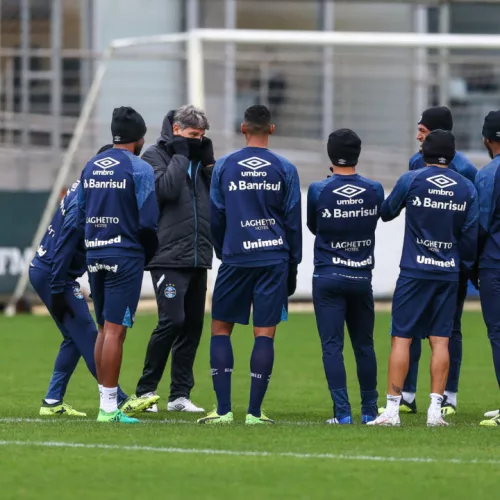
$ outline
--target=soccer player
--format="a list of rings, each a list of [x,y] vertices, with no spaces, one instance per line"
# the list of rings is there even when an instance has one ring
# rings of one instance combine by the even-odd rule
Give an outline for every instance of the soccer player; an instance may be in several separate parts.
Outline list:
[[[479,286],[481,306],[491,345],[494,365],[497,381],[500,388],[500,310],[498,306],[500,299],[500,162],[500,110],[490,112],[485,119],[482,132],[484,144],[489,153],[492,161],[480,170],[476,178],[476,184],[480,209],[479,222]],[[485,417],[492,417],[479,423],[484,426],[500,426],[500,410],[485,413]]]
[[[467,276],[460,272],[457,299],[457,305],[453,325],[452,335],[449,342],[450,368],[443,400],[442,409],[443,416],[456,414],[458,388],[462,357],[462,343],[461,320],[465,300],[467,295],[468,281]],[[417,170],[426,166],[422,154],[422,144],[426,137],[431,131],[439,129],[453,131],[453,120],[451,112],[447,107],[439,106],[426,109],[423,113],[418,123],[417,137],[416,138],[420,145],[419,151],[412,156],[409,162],[409,170]],[[414,338],[410,350],[410,367],[403,388],[400,411],[406,413],[416,413],[417,409],[415,396],[416,396],[419,361],[421,354],[421,339]],[[463,153],[457,151],[448,168],[457,172],[473,183],[478,170]]]
[[[89,160],[82,173],[78,193],[79,215],[85,219],[85,242],[87,267],[98,327],[98,336],[95,348],[95,357],[99,382],[102,387],[98,422],[138,423],[137,419],[126,416],[117,406],[117,388],[122,359],[123,345],[127,329],[133,326],[142,283],[144,267],[154,254],[157,247],[156,233],[158,216],[158,207],[155,195],[153,168],[138,157],[143,146],[146,127],[143,117],[132,108],[123,107],[114,109],[111,126],[114,148]],[[155,396],[148,403],[155,404],[159,398]]]
[[[334,175],[323,181],[314,183],[309,187],[307,205],[307,226],[316,237],[314,251],[313,298],[316,320],[322,347],[324,369],[334,406],[334,417],[328,420],[327,424],[352,424],[352,414],[347,392],[346,375],[343,357],[344,337],[344,322],[347,327],[356,358],[358,378],[361,392],[362,424],[376,419],[377,413],[377,365],[373,342],[374,318],[374,305],[371,281],[374,264],[375,231],[384,195],[382,184],[356,174],[356,167],[361,150],[361,141],[354,131],[341,128],[330,135],[327,148]]]
[[[387,402],[384,412],[368,425],[400,426],[399,411],[404,380],[408,371],[411,343],[413,338],[428,338],[432,349],[431,370],[431,402],[427,416],[427,426],[448,426],[441,413],[441,408],[449,367],[448,341],[451,336],[456,305],[460,268],[469,271],[473,269],[477,249],[478,211],[477,195],[473,184],[458,173],[447,168],[455,156],[455,141],[450,131],[436,130],[428,134],[422,145],[422,154],[427,168],[407,172],[401,176],[392,192],[382,205],[381,217],[385,222],[394,219],[406,206],[406,224],[400,274],[393,299],[391,336],[392,347],[389,363]]]
[[[246,110],[241,130],[246,139],[246,147],[218,160],[214,168],[211,189],[211,232],[216,255],[222,262],[216,281],[212,305],[212,333],[210,351],[210,362],[214,388],[218,403],[218,408],[197,422],[204,424],[226,424],[234,422],[231,404],[231,375],[234,363],[230,337],[235,323],[248,324],[251,306],[253,305],[254,346],[250,362],[251,382],[250,399],[246,420],[247,425],[275,423],[262,412],[261,407],[271,376],[274,359],[274,339],[277,325],[286,318],[287,298],[295,293],[297,268],[301,260],[302,248],[300,184],[296,167],[268,149],[269,136],[275,131],[269,110],[265,106],[255,105]]]
[[[48,309],[63,337],[55,363],[48,390],[39,412],[41,416],[63,415],[73,417],[86,417],[85,413],[77,411],[63,401],[69,381],[81,357],[83,358],[92,375],[97,379],[94,357],[94,347],[97,335],[97,330],[76,278],[82,276],[86,270],[83,238],[71,240],[62,230],[65,217],[75,217],[77,206],[73,202],[76,198],[76,192],[80,181],[77,181],[68,189],[45,234],[30,265],[29,275],[32,286]],[[126,401],[127,397],[119,388],[118,397],[120,403]],[[110,149],[113,145],[107,145],[100,149],[98,153]]]

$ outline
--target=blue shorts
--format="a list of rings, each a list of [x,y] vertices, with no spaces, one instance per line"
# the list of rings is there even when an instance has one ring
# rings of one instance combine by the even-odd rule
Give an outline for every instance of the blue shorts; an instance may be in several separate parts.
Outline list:
[[[458,282],[443,281],[411,278],[399,276],[393,298],[391,336],[406,338],[427,338],[431,336],[444,337],[450,337],[452,333],[454,317],[457,304]]]
[[[132,327],[134,322],[136,310],[140,296],[144,270],[144,256],[124,256],[122,257],[113,257],[87,258],[87,266],[92,298],[94,305],[97,324],[102,326],[105,321],[127,327]]]
[[[219,268],[212,300],[212,318],[216,320],[247,325],[249,321],[251,307],[253,303],[253,326],[258,327],[270,327],[275,326],[286,319],[288,302],[287,286],[288,272],[288,263],[284,262],[277,265],[251,268],[247,267],[239,267],[223,264]]]

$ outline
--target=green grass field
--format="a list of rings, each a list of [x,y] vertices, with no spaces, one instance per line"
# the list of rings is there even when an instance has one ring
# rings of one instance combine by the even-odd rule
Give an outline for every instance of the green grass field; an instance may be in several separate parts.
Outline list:
[[[500,405],[484,323],[479,313],[464,313],[464,357],[458,415],[449,418],[450,428],[429,429],[424,425],[429,393],[428,348],[424,348],[417,399],[419,414],[402,417],[402,428],[368,428],[364,426],[325,426],[324,420],[332,416],[331,401],[324,378],[319,343],[313,315],[297,314],[280,327],[276,341],[276,363],[265,406],[268,413],[279,422],[273,427],[247,428],[242,424],[248,400],[250,351],[253,341],[250,328],[238,327],[233,335],[235,366],[233,377],[233,408],[239,424],[229,427],[195,426],[195,416],[166,412],[169,377],[159,387],[161,410],[157,415],[146,414],[141,426],[111,426],[94,423],[98,405],[97,387],[81,362],[70,384],[66,402],[90,415],[85,421],[56,420],[38,421],[38,409],[45,392],[60,337],[49,317],[0,318],[0,371],[3,383],[0,393],[0,499],[5,500],[58,498],[62,499],[183,498],[338,498],[431,499],[494,498],[498,493],[500,429],[481,428],[477,425],[484,412]],[[133,391],[141,371],[146,345],[156,317],[140,315],[127,339],[121,381],[124,390]],[[197,383],[192,395],[194,402],[208,409],[215,403],[208,363],[209,332],[206,328],[195,367]],[[378,313],[376,325],[376,345],[379,362],[379,393],[385,394],[390,314]],[[359,396],[351,347],[347,345],[346,356],[351,402],[359,422]]]

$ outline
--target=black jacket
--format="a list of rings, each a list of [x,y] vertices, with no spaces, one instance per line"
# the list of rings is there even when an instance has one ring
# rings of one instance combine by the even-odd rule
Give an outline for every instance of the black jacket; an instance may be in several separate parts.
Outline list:
[[[172,122],[174,111],[170,111],[164,120],[161,135],[156,144],[147,149],[142,158],[154,168],[156,194],[160,212],[158,227],[158,235],[159,245],[157,253],[148,265],[147,269],[163,267],[182,268],[211,268],[213,252],[210,236],[210,197],[211,168],[192,162],[184,156],[169,153],[169,143],[173,137]]]

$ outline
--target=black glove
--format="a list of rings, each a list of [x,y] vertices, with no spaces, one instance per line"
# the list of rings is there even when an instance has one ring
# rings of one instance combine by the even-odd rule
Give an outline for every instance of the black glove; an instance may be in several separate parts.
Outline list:
[[[295,293],[297,285],[297,274],[298,268],[297,264],[289,264],[288,273],[287,287],[288,289],[288,297],[292,296]]]
[[[466,277],[472,284],[476,290],[479,290],[479,271],[476,262],[476,264],[473,269],[462,270],[463,273]]]
[[[148,265],[156,253],[158,246],[158,240],[156,232],[148,229],[144,229],[138,233],[137,237],[142,246],[144,250],[145,256],[145,265]]]
[[[65,292],[54,294],[52,296],[52,312],[55,318],[61,323],[62,323],[66,314],[67,314],[72,318],[74,318],[74,313],[73,311],[67,302],[65,296]]]
[[[213,144],[210,138],[204,136],[201,141],[200,154],[200,160],[202,165],[206,167],[211,166],[215,163]]]
[[[175,154],[183,156],[189,159],[190,152],[188,139],[182,136],[176,135],[166,145],[168,154],[172,156]]]

